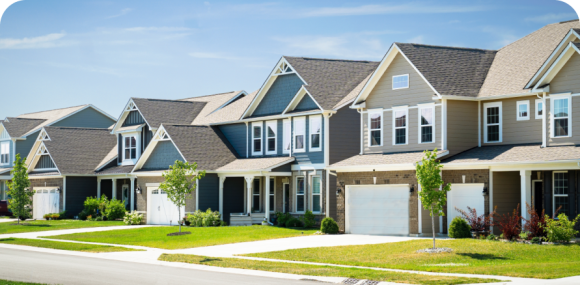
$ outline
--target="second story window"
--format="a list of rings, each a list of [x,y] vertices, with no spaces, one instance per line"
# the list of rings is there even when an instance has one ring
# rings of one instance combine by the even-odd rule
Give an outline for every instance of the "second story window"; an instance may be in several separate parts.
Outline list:
[[[379,110],[381,111],[369,112],[369,140],[370,146],[382,146],[382,118],[383,110]]]
[[[536,99],[535,102],[536,109],[535,110],[535,119],[542,119],[543,117],[543,111],[544,113],[543,103],[541,99]]]
[[[400,89],[409,88],[409,75],[407,74],[403,74],[405,75],[401,75],[393,76],[392,81],[392,88],[393,90]]]
[[[137,158],[137,146],[136,137],[134,136],[125,136],[124,139],[124,160],[132,160]]]
[[[518,101],[517,104],[517,120],[529,120],[529,111],[530,109],[529,104],[529,100],[524,100],[526,101]]]
[[[397,108],[393,110],[393,145],[402,145],[407,144],[407,131],[408,121],[407,123],[408,115],[408,109],[404,108]]]
[[[495,102],[493,103],[488,103],[484,104],[484,117],[484,138],[486,143],[493,143],[502,141],[502,116],[501,112],[502,110],[502,106],[501,102]]]
[[[262,122],[258,122],[260,123],[253,123],[252,126],[252,155],[262,155]]]
[[[552,137],[569,137],[570,135],[569,125],[570,119],[570,96],[560,97],[553,96],[551,101],[551,114],[552,112],[551,120],[552,132]]]
[[[294,118],[294,151],[297,152],[304,152],[305,150],[305,128],[306,130],[305,121],[305,117]]]
[[[291,148],[292,139],[291,138],[291,127],[292,127],[290,119],[285,119],[283,122],[283,153],[289,153]]]
[[[310,151],[320,151],[321,149],[321,127],[322,123],[321,120],[321,116],[311,116],[309,117],[310,121],[310,128],[309,126],[310,134]]]
[[[3,142],[1,143],[0,144],[0,164],[8,164],[9,162],[9,154],[10,150],[9,146],[9,142]]]
[[[277,136],[277,121],[268,121],[270,122],[266,122],[267,145],[266,154],[276,154]]]
[[[435,117],[434,112],[435,108],[432,104],[431,106],[427,106],[419,107],[420,121],[420,128],[419,132],[420,139],[419,143],[432,143],[435,141],[434,136],[435,131],[434,130],[434,121]]]

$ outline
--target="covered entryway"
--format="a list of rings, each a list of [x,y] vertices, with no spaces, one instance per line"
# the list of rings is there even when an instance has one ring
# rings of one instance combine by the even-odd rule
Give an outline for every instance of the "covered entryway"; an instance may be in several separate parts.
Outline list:
[[[33,197],[33,219],[43,219],[44,214],[55,213],[59,213],[59,192],[56,186],[52,188],[35,188],[34,190],[36,191]]]
[[[230,215],[233,213],[243,213],[245,209],[244,208],[244,177],[226,177],[223,186],[223,215],[222,219],[230,225]]]
[[[452,184],[451,189],[447,194],[447,225],[449,226],[454,217],[461,215],[455,208],[468,212],[467,207],[469,207],[476,210],[479,217],[485,213],[485,205],[483,193],[484,183],[467,183],[465,184]]]
[[[390,185],[350,185],[346,187],[346,202],[345,206],[346,214],[345,229],[347,233],[356,234],[399,235],[409,235],[409,201],[410,193],[408,184],[392,184]]]
[[[147,187],[148,194],[147,201],[147,224],[170,225],[177,225],[180,218],[179,215],[178,207],[169,200],[167,193],[161,190],[156,187]],[[184,208],[181,209],[181,214],[184,215]]]

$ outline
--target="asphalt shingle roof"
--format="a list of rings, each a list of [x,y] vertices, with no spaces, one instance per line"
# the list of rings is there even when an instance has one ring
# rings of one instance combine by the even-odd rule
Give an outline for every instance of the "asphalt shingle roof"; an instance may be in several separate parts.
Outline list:
[[[238,159],[232,162],[217,169],[219,171],[225,171],[248,170],[257,170],[255,171],[263,170],[265,171],[277,166],[280,166],[291,162],[295,160],[295,158],[286,156],[284,157],[276,157],[254,158],[248,158]]]
[[[1,122],[10,136],[13,137],[20,137],[39,126],[44,122],[46,122],[46,119],[31,119],[25,118],[9,117]]]
[[[580,147],[576,146],[556,146],[541,148],[541,144],[522,144],[520,145],[504,145],[477,147],[467,151],[458,154],[443,160],[442,163],[451,165],[456,164],[480,164],[504,162],[525,162],[540,161],[544,162],[570,160],[580,160]]]
[[[134,167],[134,165],[121,165],[117,166],[114,166],[106,168],[103,169],[95,173],[100,175],[103,174],[118,174],[131,173]]]
[[[17,116],[17,118],[28,119],[43,119],[46,120],[33,129],[30,130],[22,135],[24,136],[28,135],[38,129],[53,123],[80,110],[90,105],[86,104],[77,106],[62,108],[50,110],[31,113],[24,114]]]
[[[419,161],[424,157],[424,153],[420,151],[416,151],[414,152],[387,153],[356,155],[354,156],[330,165],[330,168],[337,167],[359,166],[370,165],[368,166],[377,165],[404,164],[413,164]],[[438,151],[439,156],[447,151]]]
[[[198,115],[203,109],[207,103],[205,102],[196,102],[176,100],[145,99],[141,98],[132,98],[133,101],[146,120],[149,124],[151,128],[157,128],[162,124],[191,124]]]
[[[182,99],[183,101],[200,102],[206,102],[207,104],[191,124],[196,125],[208,125],[214,123],[237,120],[239,119],[245,110],[246,109],[240,106],[237,108],[229,108],[233,104],[235,104],[247,96],[243,95],[223,108],[219,110],[218,109],[243,91],[239,91],[235,91],[224,93],[204,96]],[[228,112],[219,112],[224,109],[228,109]]]

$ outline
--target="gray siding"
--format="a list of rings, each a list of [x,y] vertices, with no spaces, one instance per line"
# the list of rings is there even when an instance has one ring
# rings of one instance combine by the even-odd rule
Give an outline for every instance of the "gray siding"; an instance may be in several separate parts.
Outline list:
[[[576,93],[580,92],[580,56],[578,53],[574,53],[574,54],[559,72],[553,79],[550,83],[550,93],[554,94],[559,93],[569,92]]]
[[[135,111],[130,111],[127,116],[124,120],[122,126],[123,127],[128,126],[139,125],[145,123],[145,121],[143,117],[141,115],[139,111],[133,110]]]
[[[41,155],[34,169],[45,169],[56,168],[55,164],[54,163],[49,155]]]
[[[477,115],[478,102],[454,100],[447,100],[447,144],[450,156],[478,146],[478,130],[477,126],[478,122]]]
[[[272,172],[291,172],[291,163],[286,163],[288,164],[285,164],[276,168],[272,169]]]
[[[174,164],[176,160],[184,161],[182,157],[174,145],[172,141],[160,141],[155,147],[148,159],[143,165],[143,169],[168,169],[170,165]]]
[[[243,122],[238,124],[224,125],[219,126],[220,131],[221,131],[240,157],[246,157],[246,126]]]
[[[70,176],[66,178],[66,210],[68,214],[74,216],[83,210],[84,206],[84,202],[87,197],[97,197],[97,177],[80,177]]]
[[[307,94],[305,94],[303,98],[301,100],[297,105],[294,110],[295,111],[306,111],[308,110],[319,109],[318,105],[317,105],[311,97]]]
[[[39,134],[40,130],[31,134],[26,137],[26,140],[16,142],[16,153],[21,155],[22,158],[27,157]]]
[[[329,156],[329,163],[332,164],[358,154],[360,153],[360,114],[355,110],[345,106],[339,110],[333,116],[329,118]]]
[[[302,80],[295,74],[290,74],[286,75],[282,75],[278,76],[253,113],[252,116],[261,116],[278,114],[282,113],[296,94],[303,84]]]
[[[219,178],[216,174],[211,173],[204,175],[206,176],[199,181],[198,190],[197,188],[199,200],[198,202],[199,210],[204,211],[210,209],[213,211],[219,211]]]
[[[108,117],[92,108],[89,107],[62,120],[53,124],[52,126],[71,127],[101,128],[107,128],[113,125],[115,122],[114,120]]]
[[[542,119],[535,119],[535,114],[536,108],[535,104],[536,96],[531,96],[529,97],[522,97],[498,100],[502,102],[502,143],[485,143],[485,121],[486,117],[485,110],[485,103],[491,103],[499,101],[486,101],[481,103],[481,114],[482,118],[481,122],[482,138],[482,145],[514,144],[531,143],[542,143]],[[530,119],[518,121],[517,118],[517,101],[529,100],[530,106]]]

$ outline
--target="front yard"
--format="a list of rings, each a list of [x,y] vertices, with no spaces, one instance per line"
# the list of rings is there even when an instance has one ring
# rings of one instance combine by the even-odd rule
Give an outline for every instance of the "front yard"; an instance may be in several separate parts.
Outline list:
[[[20,222],[24,225],[13,225],[17,223],[7,222],[0,223],[0,234],[8,234],[29,232],[33,232],[57,230],[70,229],[85,228],[98,227],[117,226],[124,225],[122,221],[92,221],[70,220],[52,220],[48,221],[44,220],[35,220],[37,221],[27,220],[29,221]]]
[[[141,246],[166,249],[181,249],[235,243],[291,237],[314,234],[317,230],[315,229],[302,229],[282,228],[266,226],[224,227],[182,227],[182,231],[189,231],[193,234],[177,236],[167,236],[167,234],[177,232],[178,226],[161,226],[159,227],[149,227],[121,230],[82,233],[54,236],[50,236],[51,239],[56,239],[103,243]]]
[[[37,247],[64,250],[87,252],[97,253],[106,252],[138,251],[142,251],[143,250],[112,246],[104,245],[86,244],[66,242],[55,241],[35,239],[11,238],[7,238],[5,239],[0,239],[0,243],[7,244],[19,245]]]
[[[573,244],[567,245],[533,245],[469,239],[443,240],[437,241],[437,247],[448,247],[453,249],[452,253],[429,254],[421,253],[416,253],[417,250],[431,247],[433,241],[426,239],[411,241],[369,245],[313,248],[251,254],[246,255],[249,256],[276,259],[374,267],[436,272],[480,274],[549,279],[580,275],[580,245]]]

